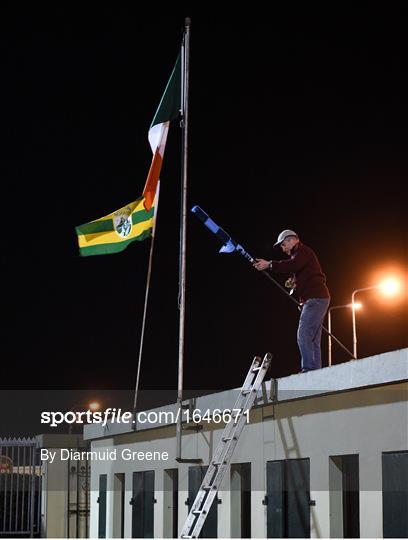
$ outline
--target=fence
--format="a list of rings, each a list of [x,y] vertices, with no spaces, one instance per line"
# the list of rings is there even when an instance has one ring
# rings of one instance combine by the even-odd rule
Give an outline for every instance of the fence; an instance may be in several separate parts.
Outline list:
[[[35,439],[22,438],[16,439],[0,439],[0,537],[34,537],[40,535],[40,524],[42,468]]]

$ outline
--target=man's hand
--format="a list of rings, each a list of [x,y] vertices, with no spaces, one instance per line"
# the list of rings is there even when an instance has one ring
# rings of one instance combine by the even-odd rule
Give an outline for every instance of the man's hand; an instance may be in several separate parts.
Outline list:
[[[253,263],[253,265],[257,270],[262,271],[268,269],[270,266],[270,261],[269,261],[262,259],[255,259],[256,262]]]

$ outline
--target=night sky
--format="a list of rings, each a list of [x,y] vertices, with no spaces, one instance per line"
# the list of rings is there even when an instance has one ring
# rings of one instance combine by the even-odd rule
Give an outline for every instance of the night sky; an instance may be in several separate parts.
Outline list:
[[[3,239],[1,252],[3,313],[6,319],[0,378],[2,388],[112,390],[133,388],[135,382],[150,240],[133,244],[117,255],[80,258],[74,227],[104,215],[141,196],[152,156],[146,135],[179,50],[184,17],[192,17],[188,207],[198,204],[253,255],[269,259],[283,257],[272,247],[280,230],[291,227],[320,257],[334,305],[349,303],[353,289],[374,285],[390,271],[403,277],[407,267],[407,205],[404,193],[408,174],[408,91],[406,34],[407,18],[403,12],[389,7],[330,11],[243,12],[222,16],[211,10],[176,9],[169,15],[146,16],[136,7],[63,7],[50,4],[47,8],[21,12],[2,9],[1,55],[2,83],[2,145]],[[274,356],[270,375],[277,378],[299,372],[300,358],[296,342],[298,311],[282,293],[239,256],[218,254],[219,243],[191,214],[188,221],[185,376],[185,389],[204,390],[240,387],[253,356],[271,351]],[[143,390],[170,390],[170,402],[176,399],[178,351],[178,293],[181,133],[177,123],[172,123],[161,176],[160,201],[141,383]],[[359,357],[406,347],[406,297],[385,300],[372,290],[357,297],[365,305],[358,317]],[[351,313],[346,308],[333,314],[333,332],[352,349]],[[335,346],[334,363],[346,361],[348,356]],[[323,365],[327,365],[327,340],[323,338]]]

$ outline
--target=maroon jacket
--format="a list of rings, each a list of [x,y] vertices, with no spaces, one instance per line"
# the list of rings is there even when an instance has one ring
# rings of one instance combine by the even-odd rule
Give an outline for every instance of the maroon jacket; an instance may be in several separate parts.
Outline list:
[[[295,291],[301,303],[311,298],[330,298],[330,294],[326,284],[326,279],[316,255],[313,250],[304,244],[300,242],[292,250],[290,259],[277,261],[272,260],[272,272],[285,273],[293,273],[296,287]]]

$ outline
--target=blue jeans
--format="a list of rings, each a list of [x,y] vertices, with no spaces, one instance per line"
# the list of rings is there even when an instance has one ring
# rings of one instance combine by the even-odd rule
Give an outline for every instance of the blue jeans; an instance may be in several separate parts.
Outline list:
[[[301,364],[302,370],[312,370],[321,368],[321,342],[322,324],[330,302],[330,298],[313,298],[307,300],[303,305],[299,322],[297,337],[298,344],[301,355]]]

